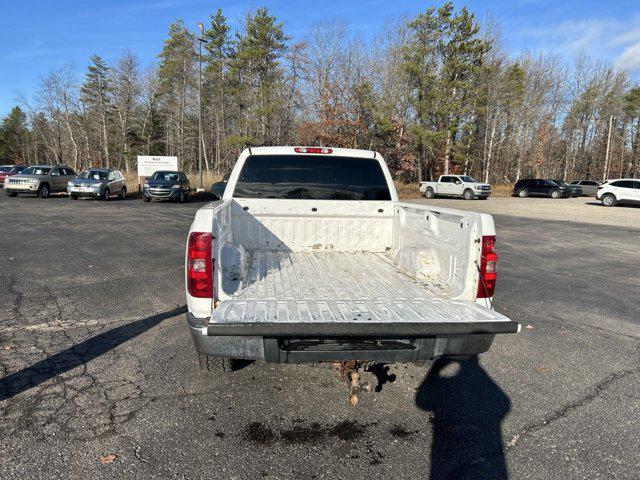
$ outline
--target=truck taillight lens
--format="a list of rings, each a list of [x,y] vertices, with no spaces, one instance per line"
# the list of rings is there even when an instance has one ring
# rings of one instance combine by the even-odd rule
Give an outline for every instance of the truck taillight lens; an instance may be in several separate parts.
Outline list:
[[[498,257],[494,250],[495,240],[495,236],[482,236],[482,248],[480,266],[480,278],[478,283],[477,298],[488,298],[493,297],[497,278],[497,265]]]
[[[212,298],[213,294],[213,261],[211,255],[211,250],[212,234],[205,232],[193,232],[189,235],[188,244],[188,249],[186,270],[187,282],[187,290],[192,297],[201,298]]]

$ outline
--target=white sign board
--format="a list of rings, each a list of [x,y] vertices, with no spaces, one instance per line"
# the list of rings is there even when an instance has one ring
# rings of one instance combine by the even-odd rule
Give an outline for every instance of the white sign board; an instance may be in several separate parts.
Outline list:
[[[138,156],[137,161],[138,177],[150,177],[154,172],[162,170],[178,170],[178,158],[175,156]]]

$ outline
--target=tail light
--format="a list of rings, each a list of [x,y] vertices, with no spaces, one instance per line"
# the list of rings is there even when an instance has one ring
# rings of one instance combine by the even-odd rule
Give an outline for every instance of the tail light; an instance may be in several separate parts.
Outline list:
[[[297,153],[301,153],[322,154],[330,154],[334,151],[330,148],[318,147],[295,147],[294,150]]]
[[[213,294],[213,261],[211,255],[211,248],[212,234],[203,232],[192,232],[189,237],[188,242],[187,264],[186,268],[187,284],[187,290],[191,296],[198,298],[212,298]]]
[[[494,250],[495,240],[495,236],[482,236],[482,247],[480,265],[480,277],[477,292],[477,298],[488,298],[493,297],[497,276],[497,265],[498,257]]]

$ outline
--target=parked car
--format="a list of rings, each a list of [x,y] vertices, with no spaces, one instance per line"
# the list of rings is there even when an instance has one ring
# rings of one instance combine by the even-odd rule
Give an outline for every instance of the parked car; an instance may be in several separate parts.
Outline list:
[[[12,165],[4,165],[0,167],[0,186],[3,186],[6,178],[20,173],[27,168],[26,166]]]
[[[210,188],[210,192],[216,197],[221,199],[223,195],[231,173],[227,173],[222,179],[220,182],[213,183]]]
[[[190,188],[190,184],[186,175],[180,171],[157,171],[143,184],[143,198],[145,202],[149,202],[153,199],[169,199],[176,200],[182,203],[189,200]]]
[[[600,183],[596,181],[590,180],[576,180],[569,183],[572,185],[576,185],[581,187],[583,196],[591,196],[591,197],[595,196],[598,190]]]
[[[496,334],[518,332],[519,325],[490,307],[496,280],[495,228],[491,215],[400,202],[384,158],[372,151],[318,147],[255,147],[243,151],[233,169],[221,200],[198,209],[188,236],[186,254],[187,323],[203,369],[226,371],[233,368],[235,359],[258,359],[278,363],[298,363],[331,362],[358,387],[358,362],[414,362],[449,356],[478,354],[489,349]]]
[[[571,195],[571,188],[559,185],[552,181],[547,179],[521,179],[516,182],[513,189],[513,195],[516,195],[521,198],[532,196],[541,196],[550,197],[555,199],[560,198],[569,198]]]
[[[557,184],[566,187],[570,189],[571,198],[572,197],[578,197],[582,195],[582,188],[579,186],[570,184],[563,180],[559,179],[553,179],[552,181]]]
[[[109,200],[112,196],[116,195],[121,199],[126,199],[127,191],[124,176],[120,171],[109,168],[90,168],[82,172],[74,179],[68,182],[67,189],[70,198],[74,200],[79,198],[88,196],[98,199]]]
[[[37,194],[40,198],[47,198],[51,193],[60,192],[66,192],[68,181],[74,178],[76,174],[74,170],[66,166],[48,165],[29,166],[19,174],[13,175],[6,179],[4,187],[7,195],[14,197],[21,193]]]
[[[599,186],[599,188],[596,194],[596,199],[600,200],[604,206],[614,206],[618,204],[636,204],[640,203],[640,179],[616,179],[614,180],[610,180]]]
[[[470,176],[464,175],[443,175],[435,182],[420,182],[420,190],[428,199],[436,198],[436,196],[460,197],[469,200],[476,198],[481,199],[485,199],[489,197],[491,193],[491,186],[485,183],[479,182]]]

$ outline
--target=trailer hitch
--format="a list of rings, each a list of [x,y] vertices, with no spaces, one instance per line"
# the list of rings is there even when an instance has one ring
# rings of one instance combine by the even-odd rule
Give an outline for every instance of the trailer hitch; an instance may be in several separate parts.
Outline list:
[[[360,366],[357,361],[341,361],[339,362],[332,362],[332,368],[335,375],[342,380],[346,380],[349,390],[349,395],[348,400],[350,405],[354,406],[359,402],[358,394],[361,392],[370,392],[374,389],[370,382],[361,380],[361,376],[359,370]]]

